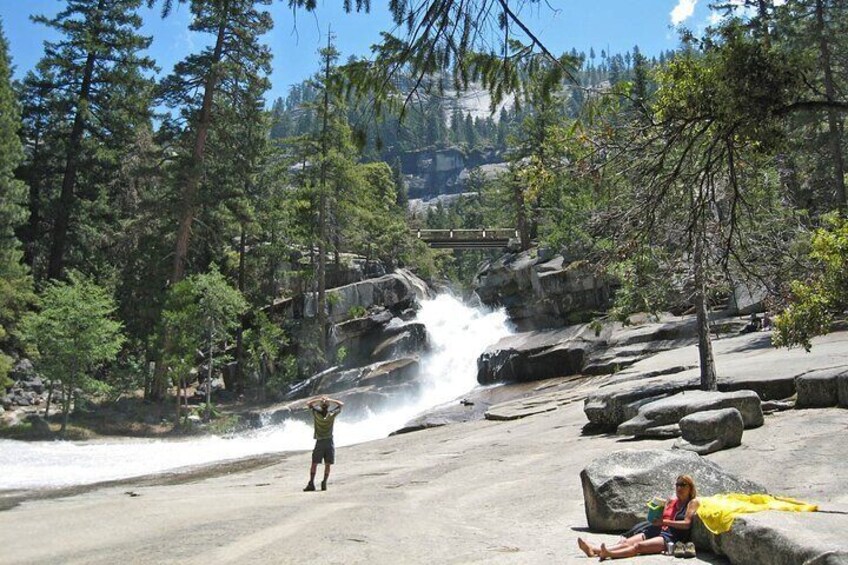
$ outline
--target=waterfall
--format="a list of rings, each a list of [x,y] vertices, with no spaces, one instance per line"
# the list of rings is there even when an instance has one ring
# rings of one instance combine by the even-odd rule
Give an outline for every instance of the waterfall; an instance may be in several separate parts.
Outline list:
[[[0,490],[11,489],[45,488],[85,484],[144,475],[190,466],[274,452],[311,449],[313,443],[311,426],[300,421],[290,420],[277,425],[226,437],[211,436],[173,440],[136,440],[77,442],[25,442],[0,439]],[[430,336],[431,350],[421,361],[421,394],[410,398],[400,398],[386,409],[348,419],[343,411],[336,422],[335,437],[338,447],[386,437],[421,412],[455,400],[476,386],[476,360],[486,347],[512,333],[504,310],[488,311],[469,307],[450,295],[443,294],[424,302],[415,320],[425,325]]]

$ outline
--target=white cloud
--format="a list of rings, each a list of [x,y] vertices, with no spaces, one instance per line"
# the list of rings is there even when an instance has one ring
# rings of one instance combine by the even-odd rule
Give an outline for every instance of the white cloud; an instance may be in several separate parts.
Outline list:
[[[693,15],[697,0],[678,0],[677,4],[673,9],[670,14],[672,24],[676,26],[682,23]]]

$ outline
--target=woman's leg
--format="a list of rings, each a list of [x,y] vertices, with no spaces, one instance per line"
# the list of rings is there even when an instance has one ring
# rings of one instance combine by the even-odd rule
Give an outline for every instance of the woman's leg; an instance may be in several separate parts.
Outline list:
[[[634,546],[641,542],[645,540],[645,533],[641,533],[635,535],[628,538],[621,538],[619,541],[612,545],[606,546],[608,550],[622,549],[623,548]]]
[[[644,533],[640,533],[625,539],[621,542],[615,545],[626,545],[630,546],[635,545],[645,540],[646,538]]]
[[[579,537],[578,536],[577,542],[580,549],[589,557],[596,557],[600,548],[591,544]]]
[[[643,554],[653,554],[662,553],[665,549],[665,540],[660,536],[641,541],[634,544],[621,546],[620,547],[614,546],[608,548],[602,543],[598,554],[601,560],[609,558],[614,559],[631,557]]]

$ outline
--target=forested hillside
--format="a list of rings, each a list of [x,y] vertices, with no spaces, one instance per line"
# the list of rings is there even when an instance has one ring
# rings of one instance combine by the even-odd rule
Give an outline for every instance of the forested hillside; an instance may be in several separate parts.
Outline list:
[[[55,32],[38,65],[19,82],[13,82],[6,40],[0,40],[0,387],[21,360],[31,359],[67,420],[69,411],[89,399],[108,403],[127,395],[179,405],[178,394],[212,374],[224,376],[229,397],[277,398],[289,385],[339,361],[348,353],[331,346],[328,289],[407,267],[427,280],[470,285],[481,261],[493,252],[435,252],[414,237],[411,228],[509,227],[517,230],[520,251],[548,249],[617,283],[616,303],[599,317],[674,307],[694,309],[706,329],[709,307],[742,281],[768,294],[783,345],[803,345],[843,315],[848,301],[844,123],[848,102],[848,9],[841,1],[740,2],[715,9],[724,16],[700,37],[683,32],[681,50],[646,57],[636,47],[622,55],[593,50],[556,55],[509,40],[498,53],[452,44],[442,35],[406,39],[389,37],[370,59],[341,60],[332,40],[316,55],[314,79],[292,88],[287,98],[268,101],[270,0],[190,1],[191,28],[209,41],[157,77],[138,14],[143,0],[68,0],[58,16],[37,20]],[[421,185],[419,199],[453,191],[470,194],[410,213],[410,170],[435,151],[454,152],[463,180],[450,189]],[[469,20],[457,16],[448,28],[460,38]],[[293,304],[315,304],[312,317]],[[165,18],[176,3],[161,2]],[[348,320],[366,314],[352,308]]]
[[[449,76],[431,77],[408,101],[401,117],[398,112],[376,116],[368,100],[349,106],[347,117],[352,127],[361,131],[365,145],[362,158],[393,163],[402,153],[434,148],[460,147],[467,153],[475,150],[492,149],[502,153],[508,149],[508,136],[515,135],[522,122],[534,112],[532,108],[511,97],[492,108],[490,94],[478,84],[461,91],[454,90]],[[563,85],[560,111],[563,117],[574,119],[581,115],[587,98],[633,80],[636,75],[662,64],[674,55],[670,51],[648,58],[636,46],[623,54],[607,54],[603,49],[598,56],[593,48],[588,53],[572,50],[569,55],[577,66],[574,73],[575,81]],[[315,128],[316,114],[308,106],[321,94],[311,80],[292,87],[287,97],[274,100],[271,107],[271,139],[282,139],[306,134]],[[402,92],[409,93],[415,84],[408,76],[399,80]],[[355,63],[358,58],[352,57],[347,64]]]

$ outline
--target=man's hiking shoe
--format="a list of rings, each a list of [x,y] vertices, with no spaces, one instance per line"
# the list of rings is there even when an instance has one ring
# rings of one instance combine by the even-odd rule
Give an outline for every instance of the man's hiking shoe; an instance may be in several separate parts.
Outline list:
[[[302,490],[305,492],[309,492],[314,491],[316,490],[315,486],[313,482],[309,482],[305,488]]]
[[[684,558],[694,558],[696,555],[696,550],[695,546],[693,542],[688,542],[684,544]]]
[[[321,489],[322,491],[326,491],[327,489],[327,483],[326,481],[322,481],[321,484]],[[313,489],[314,491],[314,486]]]
[[[679,542],[674,544],[673,552],[672,555],[676,558],[683,558],[685,555],[685,548],[686,544],[683,542]]]

